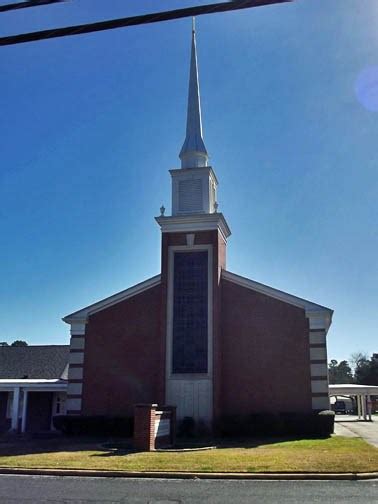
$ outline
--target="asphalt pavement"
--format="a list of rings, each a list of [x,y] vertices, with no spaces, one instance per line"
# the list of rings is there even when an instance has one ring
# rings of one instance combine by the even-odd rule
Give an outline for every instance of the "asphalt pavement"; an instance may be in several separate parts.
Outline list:
[[[369,443],[374,446],[378,448],[378,418],[373,416],[373,421],[369,422],[358,420],[358,416],[348,415],[337,415],[335,420],[335,433],[339,435],[350,437],[361,437]]]
[[[0,504],[100,504],[194,504],[205,503],[229,504],[260,503],[279,504],[346,503],[368,502],[372,504],[378,503],[378,480],[358,481],[278,481],[184,480],[101,478],[92,478],[37,476],[0,475]]]

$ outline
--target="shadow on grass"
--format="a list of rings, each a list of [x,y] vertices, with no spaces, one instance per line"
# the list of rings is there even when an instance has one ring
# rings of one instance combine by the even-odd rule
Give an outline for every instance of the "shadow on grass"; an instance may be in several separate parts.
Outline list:
[[[132,451],[132,439],[118,440],[101,437],[88,437],[82,436],[78,437],[58,436],[56,438],[42,439],[38,439],[31,437],[9,436],[0,438],[0,467],[1,465],[1,457],[7,457],[11,456],[40,454],[66,452],[101,451],[107,453],[112,451],[111,445],[118,446],[119,450]]]
[[[249,437],[231,438],[208,438],[204,439],[188,438],[179,438],[174,446],[166,449],[159,449],[157,453],[167,453],[178,452],[187,453],[191,451],[204,451],[207,449],[250,449],[265,445],[272,445],[285,442],[298,441],[304,439],[316,439],[314,438],[305,438],[302,436],[272,436],[270,437]],[[106,457],[128,455],[135,453],[131,445],[125,447],[121,444],[115,443],[105,443],[103,446],[104,452],[92,454],[93,457]],[[109,451],[104,451],[106,447]]]
[[[42,439],[38,439],[30,437],[4,437],[0,438],[0,467],[2,457],[65,452],[71,452],[96,451],[90,456],[99,457],[126,456],[135,453],[131,438],[124,439],[116,438],[73,436],[57,436],[56,438]],[[241,449],[247,449],[256,448],[263,445],[272,445],[280,443],[312,438],[301,436],[286,436],[264,437],[219,438],[206,438],[202,439],[194,438],[179,438],[173,448],[159,451],[160,454],[163,451],[200,450],[209,447],[217,449],[224,449],[228,448]]]

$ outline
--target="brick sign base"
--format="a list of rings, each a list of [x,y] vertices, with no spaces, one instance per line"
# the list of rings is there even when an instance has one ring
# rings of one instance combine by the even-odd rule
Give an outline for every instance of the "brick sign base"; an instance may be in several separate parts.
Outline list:
[[[173,446],[175,441],[176,427],[176,408],[168,406],[158,407],[158,404],[136,404],[134,411],[134,448],[139,451],[152,451],[156,449]]]

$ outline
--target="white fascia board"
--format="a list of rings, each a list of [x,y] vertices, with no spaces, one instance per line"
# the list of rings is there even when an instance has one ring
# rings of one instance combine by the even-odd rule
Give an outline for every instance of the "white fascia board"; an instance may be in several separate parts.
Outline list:
[[[187,174],[202,174],[204,171],[210,174],[210,176],[214,182],[218,185],[219,185],[218,180],[214,171],[212,167],[211,166],[207,166],[205,167],[183,168],[169,170],[170,173],[172,177],[174,177],[185,178]]]
[[[127,289],[88,306],[64,317],[62,320],[68,324],[79,322],[85,323],[90,315],[100,311],[132,297],[160,284],[161,280],[161,276],[160,274]]]
[[[36,391],[65,391],[67,388],[67,381],[63,381],[58,379],[50,379],[52,380],[44,379],[0,379],[0,391],[10,391],[18,387],[25,389]]]
[[[324,324],[325,330],[327,330],[331,322],[333,310],[309,301],[260,283],[222,269],[222,278],[246,288],[250,289],[273,298],[303,309],[306,313],[306,317],[324,320]]]
[[[339,384],[335,385],[329,385],[329,394],[332,395],[378,395],[378,386],[359,385],[351,384]]]
[[[207,214],[203,213],[201,214],[193,214],[173,216],[163,216],[155,217],[155,219],[161,228],[161,232],[191,232],[213,230],[219,230],[226,242],[231,233],[230,229],[222,213],[217,213]]]

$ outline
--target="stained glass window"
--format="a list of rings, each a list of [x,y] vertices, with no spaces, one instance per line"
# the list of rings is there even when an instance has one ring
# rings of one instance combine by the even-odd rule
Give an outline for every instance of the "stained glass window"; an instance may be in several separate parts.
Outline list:
[[[176,252],[174,256],[174,283],[173,306],[173,330],[172,353],[172,373],[207,373],[208,355],[208,254],[206,250],[197,252]]]

